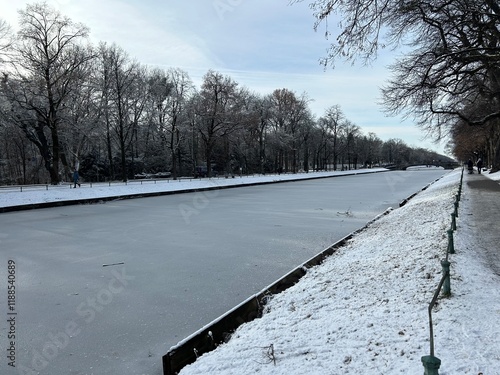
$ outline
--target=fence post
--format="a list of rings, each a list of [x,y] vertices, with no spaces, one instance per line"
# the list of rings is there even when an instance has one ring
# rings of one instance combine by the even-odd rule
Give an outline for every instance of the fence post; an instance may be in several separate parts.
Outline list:
[[[431,355],[427,356],[423,356],[421,359],[425,370],[423,375],[439,375],[438,371],[440,367],[441,363],[440,359]]]
[[[448,251],[450,254],[454,254],[455,253],[454,246],[453,234],[453,230],[450,229],[447,231],[448,235]]]
[[[444,296],[451,296],[450,275],[450,266],[451,264],[448,260],[448,253],[454,254],[453,231],[456,230],[456,219],[458,216],[458,209],[462,188],[463,174],[464,168],[463,166],[458,193],[455,197],[456,199],[454,203],[454,211],[451,215],[452,219],[452,227],[447,231],[448,235],[448,247],[446,257],[447,258],[441,261],[443,274],[441,280],[428,309],[429,317],[430,343],[430,355],[422,356],[421,360],[425,370],[424,375],[439,375],[438,371],[441,364],[441,360],[434,356],[434,339],[432,319],[432,309],[437,299],[440,290]]]
[[[443,273],[445,276],[442,293],[445,296],[449,296],[451,295],[450,276],[450,262],[446,260],[442,260],[441,262]]]

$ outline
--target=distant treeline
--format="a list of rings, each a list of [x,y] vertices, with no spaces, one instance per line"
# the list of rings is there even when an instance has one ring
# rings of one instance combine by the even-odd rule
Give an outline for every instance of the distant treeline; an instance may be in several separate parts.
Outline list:
[[[28,5],[20,14],[19,32],[14,36],[7,24],[0,21],[0,184],[57,183],[70,179],[73,168],[78,168],[83,179],[94,181],[126,179],[162,172],[175,178],[204,172],[208,174],[241,174],[325,170],[331,167],[347,169],[384,165],[443,164],[452,160],[425,149],[409,147],[400,138],[383,141],[373,133],[363,134],[362,129],[347,119],[338,105],[331,105],[319,119],[311,114],[307,94],[298,95],[287,88],[277,89],[267,95],[256,94],[241,86],[230,77],[214,71],[207,72],[200,87],[195,87],[187,73],[179,68],[162,69],[149,68],[130,58],[121,47],[104,43],[94,46],[87,44],[88,29],[83,25],[75,23],[45,4]]]

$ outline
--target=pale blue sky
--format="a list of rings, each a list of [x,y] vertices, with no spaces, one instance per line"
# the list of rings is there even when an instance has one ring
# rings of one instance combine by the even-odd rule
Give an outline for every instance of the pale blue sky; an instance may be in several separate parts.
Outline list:
[[[384,52],[371,67],[338,63],[335,69],[330,68],[326,70],[317,61],[325,55],[329,43],[324,36],[324,28],[317,32],[313,30],[314,19],[306,1],[291,6],[287,0],[57,0],[46,1],[74,21],[83,23],[91,29],[91,41],[96,44],[100,41],[114,42],[128,52],[131,57],[146,65],[165,67],[177,67],[187,71],[198,87],[204,74],[210,69],[229,75],[240,84],[255,92],[267,94],[278,88],[287,88],[299,94],[306,92],[311,100],[310,108],[317,117],[322,116],[327,108],[333,105],[340,105],[347,118],[362,128],[364,133],[375,132],[381,139],[402,138],[408,145],[428,148],[443,153],[443,146],[422,139],[424,135],[409,119],[403,122],[401,118],[386,117],[377,102],[380,98],[380,88],[389,76],[386,66],[392,62],[395,53]],[[25,0],[0,0],[1,17],[17,29],[17,10],[32,2]],[[336,24],[332,19],[328,25],[333,32]]]

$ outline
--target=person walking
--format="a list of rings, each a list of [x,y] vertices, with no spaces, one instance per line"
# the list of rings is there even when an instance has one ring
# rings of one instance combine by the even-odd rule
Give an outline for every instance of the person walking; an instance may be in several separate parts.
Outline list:
[[[469,157],[468,163],[467,161],[467,165],[469,173],[469,174],[473,174],[473,163],[471,159]]]
[[[74,188],[76,188],[77,183],[80,188],[81,186],[81,184],[79,182],[79,174],[77,169],[75,168],[74,173],[73,171],[73,176]]]
[[[483,162],[481,158],[479,158],[476,164],[478,170],[478,174],[481,174],[481,171],[483,167]]]

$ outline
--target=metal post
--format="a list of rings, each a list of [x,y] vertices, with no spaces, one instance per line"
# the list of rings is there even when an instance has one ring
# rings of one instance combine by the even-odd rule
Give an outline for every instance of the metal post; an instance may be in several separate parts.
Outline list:
[[[440,359],[431,355],[427,356],[423,356],[421,359],[425,370],[423,375],[439,375],[438,371],[440,367],[441,363]]]
[[[453,230],[451,229],[447,231],[448,235],[448,251],[450,254],[454,254],[455,252],[454,247]]]
[[[452,218],[451,228],[453,231],[457,229],[456,225],[456,221],[455,214],[454,212],[452,213],[451,214],[451,220]]]
[[[459,217],[458,212],[458,205],[459,205],[457,201],[455,201],[454,203],[455,211],[455,215],[457,219]]]
[[[445,273],[441,278],[438,287],[435,292],[431,301],[428,306],[429,325],[430,343],[430,355],[421,357],[422,362],[425,369],[424,375],[438,375],[438,370],[440,366],[441,362],[438,358],[434,356],[434,338],[432,316],[432,310],[437,300],[439,294],[442,288],[448,273]]]
[[[449,296],[451,295],[450,276],[450,262],[446,260],[442,260],[441,263],[443,271],[444,279],[442,294],[445,296]]]

